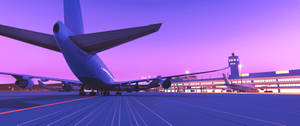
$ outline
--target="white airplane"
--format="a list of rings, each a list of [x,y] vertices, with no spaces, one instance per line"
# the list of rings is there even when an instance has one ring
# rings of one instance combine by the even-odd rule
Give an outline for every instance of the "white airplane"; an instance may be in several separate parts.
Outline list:
[[[234,91],[241,92],[259,92],[257,88],[254,87],[254,85],[248,84],[239,85],[237,84],[232,84],[229,80],[227,76],[223,73],[223,78],[225,82],[225,83],[224,85],[228,88]]]
[[[96,95],[96,91],[103,93],[104,96],[109,95],[109,91],[117,91],[116,95],[121,95],[122,90],[127,92],[144,90],[159,86],[159,84],[164,88],[169,88],[171,85],[171,79],[177,77],[190,75],[201,74],[223,70],[223,69],[214,70],[194,73],[169,76],[158,76],[155,78],[125,81],[115,81],[113,75],[102,61],[96,54],[100,52],[120,45],[143,36],[150,34],[159,30],[162,24],[154,24],[146,26],[137,27],[117,30],[93,33],[84,34],[83,25],[79,0],[64,0],[64,23],[58,20],[53,27],[53,35],[22,29],[12,27],[8,26],[0,25],[0,35],[25,42],[61,53],[64,57],[68,65],[79,81],[55,78],[9,73],[1,72],[0,74],[12,75],[16,80],[15,84],[22,88],[31,88],[34,84],[32,79],[38,79],[39,85],[47,89],[71,91],[76,86],[80,87],[80,95],[86,95],[85,89],[88,88],[92,90],[89,94],[92,95]],[[42,83],[49,80],[60,81],[63,83],[63,87],[46,87],[48,86]],[[150,82],[146,85],[139,85],[140,82]]]

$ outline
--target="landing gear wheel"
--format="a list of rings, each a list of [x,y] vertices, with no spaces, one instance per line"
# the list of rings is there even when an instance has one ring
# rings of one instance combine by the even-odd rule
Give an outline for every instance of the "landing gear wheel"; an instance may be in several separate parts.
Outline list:
[[[84,91],[84,85],[82,85],[80,86],[79,95],[81,96],[85,96],[86,94]]]
[[[110,92],[108,91],[104,91],[103,96],[109,96],[110,94]]]
[[[81,96],[85,96],[87,94],[84,92],[80,92],[79,95]]]
[[[120,92],[116,92],[116,96],[121,96],[123,94]]]
[[[96,92],[93,91],[88,94],[91,96],[96,96]]]

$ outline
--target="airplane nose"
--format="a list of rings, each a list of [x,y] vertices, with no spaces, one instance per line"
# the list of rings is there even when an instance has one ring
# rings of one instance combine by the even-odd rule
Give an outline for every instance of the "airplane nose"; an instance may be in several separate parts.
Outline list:
[[[59,25],[60,24],[56,23],[53,28],[53,32],[57,33],[58,31],[59,33]]]

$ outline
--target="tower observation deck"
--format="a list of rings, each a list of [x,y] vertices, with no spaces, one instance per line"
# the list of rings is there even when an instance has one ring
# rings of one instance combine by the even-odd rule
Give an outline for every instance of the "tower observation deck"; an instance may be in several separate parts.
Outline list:
[[[231,73],[229,77],[230,78],[239,78],[239,69],[238,67],[240,63],[239,61],[239,57],[237,56],[233,53],[232,54],[232,55],[228,57],[228,64],[230,68]]]

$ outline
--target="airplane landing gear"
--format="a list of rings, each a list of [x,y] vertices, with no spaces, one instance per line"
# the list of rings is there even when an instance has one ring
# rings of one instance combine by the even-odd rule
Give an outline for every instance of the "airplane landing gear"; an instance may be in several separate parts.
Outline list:
[[[96,92],[90,92],[89,95],[92,96],[96,96]]]
[[[104,91],[103,94],[103,96],[109,96],[110,94],[110,92],[108,91]]]
[[[123,94],[120,92],[116,92],[116,96],[121,96]]]
[[[81,96],[85,96],[86,94],[84,91],[84,85],[82,85],[80,86],[79,95]]]
[[[85,96],[87,94],[84,92],[80,92],[79,95],[81,96]]]
[[[96,96],[97,93],[93,90],[88,94],[91,96]]]

